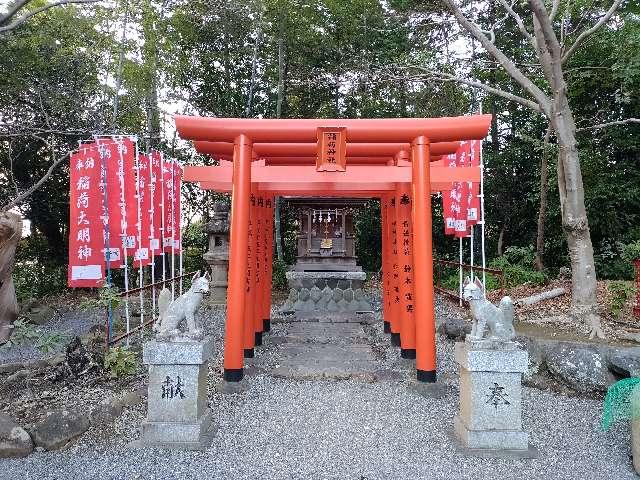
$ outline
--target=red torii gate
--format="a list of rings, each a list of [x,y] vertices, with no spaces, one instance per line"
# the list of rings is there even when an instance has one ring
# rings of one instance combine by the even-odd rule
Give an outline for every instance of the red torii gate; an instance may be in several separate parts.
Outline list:
[[[224,380],[239,381],[243,378],[243,359],[254,355],[254,346],[262,344],[262,332],[270,329],[273,195],[379,198],[381,202],[384,324],[404,358],[416,358],[417,380],[425,382],[436,382],[436,359],[433,290],[431,193],[447,188],[455,181],[480,181],[480,167],[449,168],[438,161],[444,155],[455,152],[461,140],[479,140],[487,136],[491,115],[424,119],[247,119],[176,116],[176,126],[181,137],[193,141],[197,150],[220,159],[220,166],[186,166],[184,172],[184,181],[199,182],[202,188],[232,193],[227,312],[224,354]],[[325,171],[319,160],[319,137],[327,128],[341,131],[346,136],[345,171]]]

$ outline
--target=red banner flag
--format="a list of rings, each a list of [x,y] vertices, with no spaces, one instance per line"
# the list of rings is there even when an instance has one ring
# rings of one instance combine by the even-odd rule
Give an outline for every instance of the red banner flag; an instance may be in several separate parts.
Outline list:
[[[452,190],[456,192],[453,206],[452,208],[455,212],[456,219],[455,226],[455,237],[466,237],[469,233],[467,228],[468,182],[454,182]],[[467,166],[470,155],[469,142],[462,142],[456,153],[456,165],[459,167],[463,167]]]
[[[181,165],[176,161],[174,164],[174,196],[175,204],[173,209],[174,217],[173,239],[175,251],[178,251],[182,248],[181,243],[181,195],[182,173],[183,170]]]
[[[90,149],[83,149],[83,151],[72,154],[70,160],[70,216],[68,282],[68,287],[98,287],[104,282],[103,226],[99,219],[102,209],[102,196],[100,192],[100,165],[98,151]]]
[[[455,215],[452,209],[452,189],[442,191],[443,212],[445,227],[445,235],[453,235],[455,232]],[[445,165],[454,168],[456,165],[456,159],[455,154],[451,154],[444,157],[443,161]]]
[[[479,182],[468,182],[467,201],[467,225],[471,226],[477,223],[480,219],[480,209],[479,186]],[[480,166],[480,156],[481,140],[475,140],[470,142],[470,149],[469,166]]]
[[[157,151],[152,151],[150,157],[150,171],[149,194],[151,210],[150,241],[150,257],[161,253],[162,225],[163,217],[162,213],[163,191],[162,186],[161,153]]]
[[[166,252],[171,252],[173,245],[173,219],[174,195],[173,160],[168,160],[163,158],[161,163],[162,183],[162,193],[163,217],[162,240],[163,250]]]
[[[150,161],[148,156],[143,154],[139,154],[136,167],[136,195],[138,204],[137,207],[138,212],[136,226],[138,233],[138,245],[134,257],[135,265],[140,266],[150,265],[152,258],[150,251],[151,223],[151,202],[149,189],[150,177]]]
[[[99,152],[106,167],[105,171],[106,179],[108,220],[110,248],[117,248],[121,250],[120,257],[124,259],[124,251],[129,256],[134,255],[137,247],[137,208],[135,170],[135,144],[131,139],[125,138],[119,139],[97,139]]]

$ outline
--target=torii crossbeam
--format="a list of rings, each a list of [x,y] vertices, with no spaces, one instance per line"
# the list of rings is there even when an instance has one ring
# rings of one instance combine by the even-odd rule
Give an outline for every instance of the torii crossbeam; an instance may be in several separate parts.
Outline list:
[[[436,382],[436,355],[433,292],[431,193],[450,187],[453,181],[480,181],[480,167],[447,168],[440,160],[441,156],[456,152],[461,141],[483,139],[487,134],[491,119],[491,115],[422,119],[247,119],[176,116],[177,131],[182,138],[194,141],[196,149],[219,160],[218,166],[186,166],[184,173],[184,181],[197,182],[204,188],[232,194],[227,311],[224,357],[224,379],[237,382],[243,378],[244,357],[253,356],[254,347],[261,344],[262,333],[270,328],[270,308],[273,199],[275,195],[379,198],[381,202],[384,316],[385,330],[392,333],[392,340],[401,347],[402,357],[416,359],[417,380],[424,382]]]

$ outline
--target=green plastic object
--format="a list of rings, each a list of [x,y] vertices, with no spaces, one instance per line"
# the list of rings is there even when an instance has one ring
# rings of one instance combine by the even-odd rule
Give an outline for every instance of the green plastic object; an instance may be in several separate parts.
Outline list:
[[[622,420],[631,420],[640,418],[640,388],[635,388],[640,386],[640,377],[633,377],[618,381],[608,388],[604,401],[601,425],[601,430],[605,431],[609,429],[613,423]]]

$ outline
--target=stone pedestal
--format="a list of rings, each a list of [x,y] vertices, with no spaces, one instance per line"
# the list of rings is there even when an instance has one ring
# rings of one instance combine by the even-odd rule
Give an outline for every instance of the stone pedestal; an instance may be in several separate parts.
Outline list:
[[[210,443],[213,432],[211,412],[207,405],[207,381],[208,363],[213,351],[213,338],[205,337],[201,342],[167,342],[151,341],[144,344],[143,351],[143,362],[149,366],[148,411],[146,420],[142,425],[142,434],[138,445],[143,446],[197,450],[206,448]]]
[[[287,300],[280,310],[284,312],[300,312],[304,314],[333,314],[363,312],[371,312],[372,308],[362,289],[366,276],[365,272],[360,271],[342,272],[308,272],[288,271],[286,276],[290,292]]]
[[[522,430],[521,383],[522,374],[527,370],[528,358],[527,352],[519,349],[515,342],[495,342],[488,340],[469,340],[455,344],[455,360],[460,366],[460,399],[459,412],[455,419],[455,434],[463,449],[472,454],[483,456],[506,456],[529,457],[536,456],[537,452],[529,444],[528,434]]]

